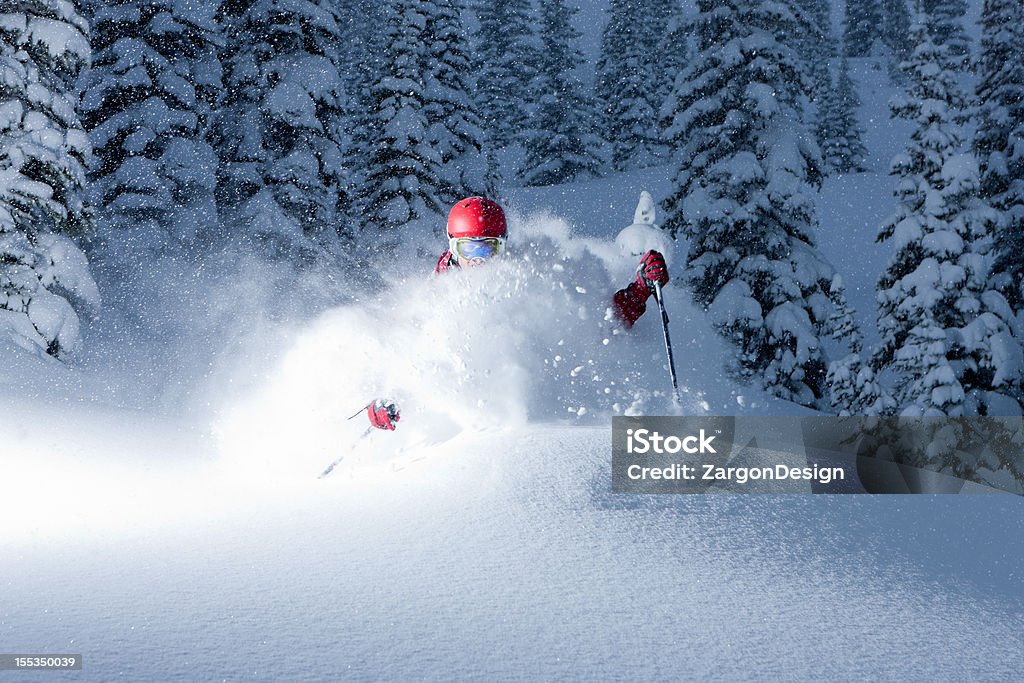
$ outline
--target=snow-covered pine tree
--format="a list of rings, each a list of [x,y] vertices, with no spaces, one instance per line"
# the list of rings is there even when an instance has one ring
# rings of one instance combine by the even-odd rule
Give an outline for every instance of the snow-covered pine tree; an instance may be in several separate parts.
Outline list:
[[[670,104],[674,115],[669,131],[679,164],[664,226],[673,234],[682,233],[691,241],[685,275],[698,304],[706,309],[714,325],[740,349],[735,371],[745,378],[760,377],[770,393],[807,405],[816,404],[825,394],[826,361],[820,337],[829,331],[834,306],[828,294],[835,272],[815,247],[814,185],[819,182],[820,152],[801,122],[800,99],[809,84],[795,51],[777,37],[798,34],[798,20],[779,3],[767,2],[699,0],[695,23],[699,52],[677,83]]]
[[[443,185],[439,188],[441,200],[448,205],[465,196],[491,194],[493,178],[482,125],[472,94],[476,87],[468,46],[468,37],[462,20],[463,4],[462,0],[430,0],[423,5],[428,10],[424,35],[428,46],[425,72],[424,109],[428,127],[428,142],[439,155],[443,170]]]
[[[860,102],[849,74],[847,58],[842,58],[838,78],[836,85],[827,89],[821,103],[818,114],[817,137],[822,154],[825,171],[832,173],[846,173],[863,171],[866,150],[862,142],[863,130],[857,120],[857,112],[860,106]]]
[[[612,167],[618,170],[628,170],[648,166],[659,156],[660,134],[651,86],[654,81],[653,65],[650,60],[652,49],[650,44],[657,44],[658,38],[645,32],[645,13],[639,4],[628,0],[611,0],[608,22],[602,34],[600,55],[596,67],[595,94],[602,117],[604,138],[610,143]]]
[[[690,26],[679,0],[652,0],[646,18],[646,34],[650,37],[645,43],[650,54],[647,61],[652,65],[650,72],[653,80],[649,90],[649,100],[651,108],[656,117],[657,141],[655,150],[660,162],[669,157],[671,151],[664,143],[664,120],[661,116],[661,110],[671,93],[676,78],[685,68],[690,56]]]
[[[832,3],[828,0],[797,0],[803,7],[815,29],[823,52],[830,57],[839,55],[843,52],[837,40],[838,36],[832,21]]]
[[[575,10],[568,7],[564,0],[546,0],[542,3],[540,15],[542,49],[537,76],[531,84],[531,92],[538,105],[525,147],[526,155],[519,175],[527,185],[552,185],[600,175],[604,162],[601,156],[602,141],[597,133],[596,106],[574,73],[584,57],[575,45],[581,35],[570,24]]]
[[[835,308],[831,324],[833,338],[838,342],[847,346],[850,352],[846,357],[830,362],[826,379],[831,405],[840,416],[877,416],[891,414],[895,406],[892,398],[879,383],[872,367],[864,361],[863,338],[854,318],[854,313],[847,300],[841,278],[837,275],[829,291]]]
[[[1024,8],[1018,0],[986,0],[982,8],[980,54],[977,66],[978,81],[976,86],[977,124],[973,147],[979,161],[983,194],[1002,214],[995,245],[994,281],[1017,312],[1024,308],[1024,69],[1019,56],[1024,53]]]
[[[88,140],[75,111],[75,80],[89,62],[88,25],[73,3],[50,0],[25,0],[0,6],[0,176],[0,335],[26,348],[59,357],[79,346],[79,313],[89,312],[99,306],[99,295],[84,255],[70,237],[89,237],[92,216],[83,208],[84,165],[90,152]]]
[[[813,26],[815,32],[813,37],[815,42],[825,57],[835,56],[836,52],[831,17],[831,8],[828,0],[796,0],[796,4],[807,16],[809,21]]]
[[[835,55],[835,41],[832,29],[829,4],[824,0],[790,0],[792,7],[802,19],[800,31],[796,41],[800,48],[801,55],[812,84],[808,92],[809,101],[820,109],[822,98],[831,87],[831,72],[829,66],[829,58]]]
[[[123,0],[116,2],[90,2],[94,62],[82,81],[81,114],[96,154],[90,170],[90,199],[93,206],[103,207],[97,253],[120,267],[131,266],[155,254],[180,254],[201,246],[197,243],[210,238],[218,220],[215,201],[217,157],[206,137],[221,94],[221,69],[217,54],[217,30],[210,5],[179,0]]]
[[[370,158],[379,135],[374,89],[385,64],[385,34],[390,8],[389,3],[366,3],[359,0],[339,0],[341,10],[342,43],[346,48],[342,50],[343,64],[342,74],[351,99],[342,116],[347,137],[342,148],[345,155],[346,182],[345,193],[349,198],[346,222],[350,225],[361,225],[367,209],[368,187],[365,175],[366,160]]]
[[[906,96],[893,100],[892,114],[917,124],[906,151],[894,158],[891,171],[898,179],[895,194],[899,203],[896,213],[881,228],[878,239],[892,243],[895,254],[878,283],[878,325],[882,340],[871,361],[875,371],[890,371],[896,375],[894,397],[901,415],[963,415],[992,413],[992,405],[1002,412],[1007,404],[998,394],[1014,392],[1021,370],[1021,351],[1008,326],[1010,311],[1003,297],[988,286],[988,257],[996,215],[980,197],[977,164],[972,154],[962,152],[963,132],[958,121],[965,103],[944,47],[933,43],[924,14],[916,20],[911,33],[916,47],[906,69],[912,81]]]
[[[891,173],[898,178],[895,194],[899,202],[897,212],[880,230],[877,241],[890,241],[896,253],[878,282],[878,326],[882,339],[870,362],[877,372],[894,369],[898,372],[894,395],[898,410],[930,415],[960,415],[965,396],[948,357],[947,327],[957,328],[964,322],[956,311],[955,302],[968,277],[959,263],[965,252],[964,235],[953,234],[943,222],[931,220],[925,212],[929,189],[936,198],[941,187],[943,165],[960,143],[960,131],[954,119],[957,111],[963,106],[950,73],[942,67],[946,56],[931,40],[923,17],[919,15],[911,31],[916,46],[910,61],[904,65],[912,80],[906,97],[891,102],[892,115],[918,124],[907,150],[892,160]],[[939,236],[926,250],[925,237],[935,231]]]
[[[426,31],[428,7],[418,0],[395,0],[385,30],[385,67],[372,91],[373,129],[378,132],[366,161],[365,228],[396,242],[399,237],[398,230],[413,222],[442,215],[445,209],[443,173],[440,154],[431,144],[426,111],[424,71],[429,56]]]
[[[882,16],[879,0],[846,0],[845,5],[844,31],[843,40],[845,56],[853,58],[867,56],[871,54],[876,41],[880,39]]]
[[[880,28],[880,36],[881,40],[891,52],[892,58],[890,73],[896,73],[897,66],[908,58],[912,47],[909,41],[910,23],[910,16],[907,5],[907,0],[881,0],[880,6],[882,22]]]
[[[475,67],[478,74],[478,90],[477,101],[488,139],[498,148],[525,142],[520,133],[526,130],[533,107],[525,98],[538,69],[539,51],[530,0],[478,0],[475,5],[479,28],[474,40]]]
[[[339,41],[344,48],[341,52],[343,68],[341,73],[346,92],[356,98],[356,93],[370,81],[370,75],[376,73],[383,63],[383,28],[389,8],[388,3],[367,3],[362,0],[333,0],[339,11],[336,17],[339,34]]]
[[[947,50],[947,56],[956,67],[961,67],[967,64],[970,59],[970,40],[966,33],[964,19],[967,8],[966,0],[920,0],[922,11],[930,17],[934,42],[940,46],[945,46]]]
[[[217,197],[237,240],[247,242],[269,258],[308,260],[336,251],[350,233],[341,220],[348,198],[344,192],[342,113],[346,98],[339,69],[340,31],[336,6],[327,0],[231,0],[222,4],[219,11],[227,33],[223,53],[225,95],[214,139],[221,160]]]

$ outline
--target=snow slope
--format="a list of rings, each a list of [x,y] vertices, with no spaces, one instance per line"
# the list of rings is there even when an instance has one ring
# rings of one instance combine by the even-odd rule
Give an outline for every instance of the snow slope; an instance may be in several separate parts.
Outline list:
[[[663,168],[574,185],[511,193],[514,258],[483,270],[430,279],[430,256],[399,259],[371,293],[293,281],[257,267],[232,268],[232,286],[217,286],[217,274],[168,273],[147,303],[149,320],[165,320],[157,344],[133,337],[132,318],[100,320],[90,332],[90,353],[73,369],[4,346],[0,355],[0,652],[81,652],[86,668],[74,674],[39,674],[53,680],[595,679],[680,678],[733,681],[755,673],[782,679],[1015,679],[1024,663],[1024,514],[1019,497],[631,496],[610,494],[610,416],[624,411],[671,412],[660,325],[649,313],[627,334],[605,319],[610,296],[633,272],[611,240],[630,220],[641,189],[663,199],[669,181]],[[873,172],[829,180],[821,194],[821,246],[845,276],[862,319],[872,320],[873,282],[885,257],[868,239],[891,207],[883,160],[902,132],[877,129]],[[727,351],[681,289],[666,291],[687,414],[774,414],[800,410],[733,383],[720,371]],[[405,408],[399,430],[356,440],[363,427],[343,419],[374,395],[391,396]],[[347,455],[329,479],[314,479],[326,464]],[[885,103],[862,92],[866,117]]]
[[[624,496],[608,494],[608,431],[603,427],[533,426],[462,435],[398,469],[350,467],[328,480],[245,486],[200,466],[190,475],[167,479],[165,471],[134,466],[136,477],[120,476],[104,495],[127,521],[121,529],[67,510],[66,527],[3,538],[1,573],[0,640],[5,651],[81,652],[86,667],[74,680],[256,680],[528,678],[737,680],[754,671],[787,679],[1013,679],[1022,664],[1024,611],[1020,586],[1024,548],[1018,497],[806,497]],[[27,522],[5,509],[3,518],[21,532]],[[146,523],[127,522],[141,513]]]
[[[658,322],[647,315],[630,334],[615,334],[603,317],[609,293],[630,271],[610,241],[572,235],[567,224],[542,213],[515,218],[519,259],[485,271],[432,281],[411,269],[379,298],[335,307],[296,333],[260,336],[287,340],[267,368],[246,368],[230,353],[211,376],[231,376],[250,390],[228,393],[208,411],[137,410],[87,398],[105,377],[46,365],[9,378],[3,395],[23,397],[31,376],[51,387],[0,412],[3,533],[0,537],[0,650],[83,654],[83,672],[45,675],[56,680],[259,680],[515,678],[684,678],[734,680],[754,671],[786,679],[855,678],[1013,678],[1022,662],[1024,519],[1016,497],[652,497],[611,495],[608,416],[629,400],[657,413],[667,409]],[[721,348],[681,292],[669,299],[689,412],[768,413],[786,410],[721,377]],[[340,419],[378,388],[401,399],[407,410],[398,430],[360,440],[328,480],[313,478],[362,429]],[[213,395],[200,381],[194,397]]]

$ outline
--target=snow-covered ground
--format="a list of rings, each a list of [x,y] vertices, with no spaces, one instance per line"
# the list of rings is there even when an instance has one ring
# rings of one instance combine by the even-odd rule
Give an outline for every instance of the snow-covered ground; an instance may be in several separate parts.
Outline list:
[[[282,287],[274,273],[239,267],[231,287],[204,289],[206,280],[169,272],[148,316],[168,321],[158,344],[133,343],[131,318],[98,320],[86,336],[86,355],[72,368],[4,346],[0,356],[0,652],[82,653],[84,671],[37,678],[91,680],[555,679],[742,678],[912,680],[1015,679],[1024,665],[1024,511],[1019,497],[631,496],[610,494],[610,416],[621,412],[672,413],[659,321],[649,313],[627,334],[605,319],[611,292],[629,282],[634,265],[611,240],[630,221],[641,189],[664,199],[670,171],[659,168],[563,187],[511,192],[513,260],[432,280],[430,258],[395,262],[373,295]],[[873,323],[873,283],[887,254],[872,241],[878,222],[893,209],[886,161],[904,142],[884,111],[884,75],[857,64],[872,160],[870,173],[830,179],[821,192],[821,247],[845,278],[861,320]],[[721,370],[728,352],[682,289],[665,291],[687,414],[778,414],[802,411],[730,381]],[[391,396],[404,407],[399,430],[356,440],[364,426],[344,419],[370,398]],[[289,300],[339,301],[314,317],[289,305]],[[346,455],[329,479],[315,479],[327,462]]]
[[[66,485],[79,476],[78,490],[50,491],[45,480],[22,483],[43,497],[16,496],[22,511],[3,510],[7,526],[0,569],[0,640],[7,651],[81,652],[86,667],[75,680],[258,680],[527,678],[737,680],[755,671],[766,677],[910,680],[1014,679],[1022,666],[1024,609],[1020,587],[1024,553],[1020,500],[1014,497],[626,496],[609,494],[608,429],[536,425],[464,435],[392,467],[362,461],[322,481],[244,483],[198,457],[171,467],[149,461],[51,473]],[[135,424],[149,439],[115,445],[156,456],[172,435]]]

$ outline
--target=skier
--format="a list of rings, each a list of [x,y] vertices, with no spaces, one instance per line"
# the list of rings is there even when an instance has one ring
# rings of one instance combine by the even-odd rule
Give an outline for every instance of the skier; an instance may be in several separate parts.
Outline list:
[[[482,197],[470,197],[457,202],[450,211],[447,224],[448,247],[437,261],[434,273],[440,274],[457,269],[476,267],[504,253],[507,225],[503,210],[496,202]],[[612,296],[613,308],[619,321],[627,330],[644,314],[648,300],[654,292],[655,283],[664,286],[669,280],[665,259],[659,251],[651,249],[643,255],[637,268],[635,280]],[[400,415],[397,405],[387,399],[377,399],[364,408],[372,427],[382,430],[394,431]],[[333,465],[325,471],[323,476],[330,472]]]
[[[450,211],[447,224],[449,247],[439,258],[434,273],[439,274],[455,269],[478,266],[503,253],[505,240],[507,236],[507,225],[503,210],[496,202],[482,197],[469,197],[456,203]],[[642,257],[638,266],[635,280],[615,293],[612,300],[614,311],[624,327],[629,328],[646,312],[646,303],[653,293],[655,283],[664,286],[669,280],[667,266],[663,256],[658,250],[648,250]]]

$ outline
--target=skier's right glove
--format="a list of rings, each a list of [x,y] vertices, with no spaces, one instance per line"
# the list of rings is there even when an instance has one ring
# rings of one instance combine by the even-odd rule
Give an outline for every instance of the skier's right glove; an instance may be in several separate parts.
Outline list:
[[[377,399],[366,407],[368,419],[371,425],[377,429],[394,431],[396,429],[396,425],[400,418],[400,412],[397,405],[392,401],[384,399]]]
[[[649,250],[642,257],[637,269],[636,282],[647,296],[652,295],[656,283],[663,287],[669,282],[668,268],[663,255],[655,250]]]

